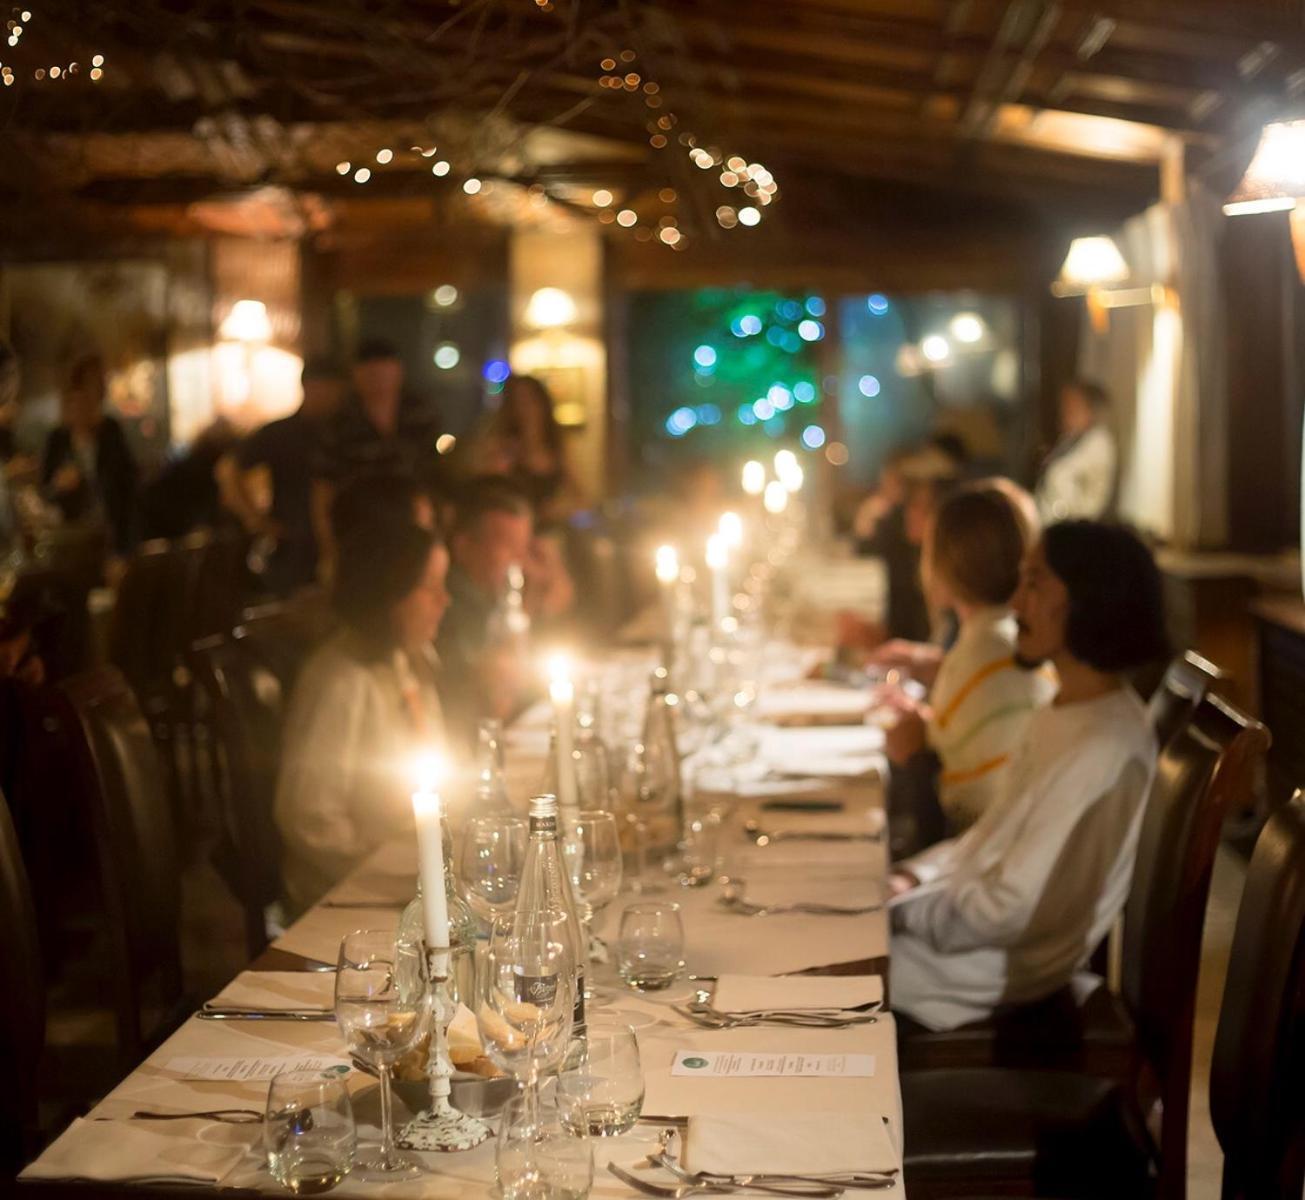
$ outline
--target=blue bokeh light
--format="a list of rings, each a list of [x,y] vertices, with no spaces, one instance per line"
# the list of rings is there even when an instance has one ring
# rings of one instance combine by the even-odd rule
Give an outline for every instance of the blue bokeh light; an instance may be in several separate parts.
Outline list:
[[[826,440],[826,435],[823,429],[818,425],[813,424],[806,427],[801,434],[801,442],[807,449],[815,450],[824,445]]]
[[[699,419],[697,414],[693,408],[684,406],[674,410],[666,420],[666,430],[674,437],[682,437],[697,425]]]
[[[766,397],[776,411],[786,411],[792,408],[794,403],[793,393],[783,383],[775,383],[770,386]]]
[[[824,316],[827,310],[825,300],[819,296],[812,296],[807,299],[805,306],[807,312],[813,317],[820,317]]]
[[[785,332],[777,326],[773,326],[766,331],[766,340],[772,345],[778,348],[784,347],[785,339]]]
[[[693,355],[695,364],[697,368],[708,370],[714,368],[718,360],[717,351],[711,345],[703,344],[696,348]]]
[[[763,427],[765,432],[768,436],[773,438],[781,436],[785,430],[785,426],[784,417],[777,415],[765,422]]]
[[[814,403],[817,396],[816,388],[810,381],[800,381],[794,385],[793,390],[794,397],[799,403],[806,404]]]
[[[874,375],[868,374],[862,376],[858,383],[858,389],[862,395],[872,398],[879,395],[881,390],[881,385],[879,380]]]
[[[722,419],[722,411],[716,404],[703,404],[696,407],[698,423],[705,426],[713,426],[719,424]]]
[[[813,342],[820,340],[824,337],[824,328],[820,322],[812,319],[807,319],[800,322],[798,329],[798,334],[804,341]]]
[[[755,417],[762,422],[769,420],[775,416],[776,410],[775,406],[767,397],[763,397],[756,400],[752,406]]]
[[[482,370],[482,374],[486,381],[492,384],[503,384],[510,375],[510,368],[507,362],[502,360],[493,359],[486,362]]]
[[[737,417],[740,423],[745,426],[753,426],[757,424],[758,418],[756,413],[752,404],[741,404],[737,411]]]
[[[873,293],[867,299],[867,307],[869,311],[873,316],[880,317],[884,316],[889,310],[889,301],[884,295],[877,293]]]

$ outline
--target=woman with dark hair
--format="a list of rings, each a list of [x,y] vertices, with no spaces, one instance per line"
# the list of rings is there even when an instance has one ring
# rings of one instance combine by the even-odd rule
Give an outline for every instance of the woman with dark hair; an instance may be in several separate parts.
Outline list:
[[[444,741],[443,720],[436,691],[433,642],[449,600],[445,587],[448,553],[435,534],[403,520],[355,527],[341,548],[333,599],[343,627],[313,654],[296,684],[287,719],[274,814],[284,841],[284,874],[288,901],[295,910],[308,906],[383,841],[412,828],[410,798],[415,757]]]
[[[114,554],[125,555],[131,551],[137,538],[138,470],[120,423],[104,413],[106,382],[104,362],[98,355],[84,355],[73,364],[62,399],[61,422],[47,437],[41,471],[42,484],[67,521],[93,521],[108,529]]]
[[[921,579],[931,611],[953,613],[957,623],[957,636],[940,661],[927,704],[914,703],[904,693],[895,699],[900,719],[887,733],[887,751],[897,776],[916,775],[936,762],[936,795],[949,832],[958,833],[971,826],[1001,792],[1015,750],[1034,711],[1050,700],[1054,687],[1047,673],[1024,670],[1015,658],[1016,624],[1009,605],[1018,585],[1021,561],[1038,535],[1032,498],[1007,480],[996,480],[967,485],[945,498],[928,528],[923,547]],[[937,831],[914,845],[921,847],[943,835]]]
[[[1158,753],[1145,708],[1126,682],[1126,674],[1167,654],[1160,577],[1147,547],[1126,528],[1079,520],[1050,527],[1025,557],[1013,605],[1018,624],[1016,659],[1031,669],[1050,661],[1060,682],[1054,702],[1031,716],[1001,793],[968,831],[904,862],[890,880],[893,909],[893,1004],[902,1014],[936,1030],[986,1018],[998,1007],[1036,1002],[1066,984],[1106,936],[1127,898],[1143,808]]]
[[[555,416],[553,400],[541,380],[529,375],[511,375],[505,383],[499,406],[471,451],[473,474],[505,476],[531,503],[539,520],[544,521],[562,515],[567,508],[575,506],[577,487],[567,462],[563,431]]]

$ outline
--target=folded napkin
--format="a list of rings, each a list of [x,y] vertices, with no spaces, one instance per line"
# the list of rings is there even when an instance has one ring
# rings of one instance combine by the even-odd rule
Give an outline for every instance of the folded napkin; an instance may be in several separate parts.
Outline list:
[[[259,1125],[229,1125],[198,1119],[165,1122],[167,1129],[152,1123],[127,1120],[95,1120],[78,1118],[41,1156],[20,1174],[24,1180],[88,1180],[102,1183],[152,1180],[217,1184],[227,1176],[262,1135]]]
[[[762,756],[795,759],[807,756],[814,758],[859,756],[883,751],[885,741],[884,730],[858,723],[853,725],[828,726],[811,728],[770,728],[757,730]],[[811,762],[808,769],[817,770],[819,765]]]
[[[761,692],[754,710],[756,718],[767,720],[777,720],[797,718],[860,718],[872,702],[869,694],[864,690],[821,683],[809,683],[787,688],[769,688]]]
[[[879,975],[851,976],[751,976],[726,974],[719,977],[713,992],[713,1005],[718,1011],[735,1012],[774,1008],[798,1009],[805,1008],[850,1008],[883,1001],[883,981]]]
[[[335,973],[319,972],[272,972],[244,971],[222,989],[220,993],[205,1004],[205,1008],[308,1010],[332,1011],[334,1005]]]
[[[900,1158],[893,1148],[882,1116],[874,1112],[838,1112],[818,1113],[789,1111],[777,1114],[706,1115],[689,1117],[681,1158],[684,1169],[731,1175],[773,1173],[813,1175],[855,1172],[890,1171],[900,1167]]]
[[[748,903],[760,905],[782,905],[804,903],[836,906],[840,908],[858,908],[883,902],[883,888],[880,882],[850,875],[836,878],[823,877],[789,878],[777,876],[748,879],[743,883],[743,899]]]
[[[884,766],[884,757],[879,753],[859,755],[848,755],[825,757],[778,757],[767,754],[767,762],[771,771],[777,774],[799,777],[810,777],[813,771],[823,778],[857,778],[880,773]]]

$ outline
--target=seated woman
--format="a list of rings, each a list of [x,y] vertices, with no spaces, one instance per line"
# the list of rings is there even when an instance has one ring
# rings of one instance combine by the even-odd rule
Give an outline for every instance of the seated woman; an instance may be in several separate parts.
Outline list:
[[[433,642],[449,600],[445,587],[448,552],[434,533],[397,519],[356,528],[341,546],[333,598],[343,626],[313,654],[296,683],[286,724],[274,814],[284,841],[284,876],[288,901],[295,910],[308,906],[384,841],[412,830],[411,792],[414,758],[425,749],[443,743],[443,720],[436,691]]]
[[[1047,673],[1022,669],[1015,660],[1016,626],[1009,605],[1019,581],[1020,562],[1037,535],[1030,499],[1008,482],[970,484],[944,499],[925,537],[921,571],[924,588],[932,612],[950,611],[957,620],[957,636],[940,661],[927,704],[919,704],[902,695],[895,698],[901,716],[887,735],[887,750],[896,773],[921,773],[920,755],[937,756],[936,793],[949,833],[959,833],[974,823],[1001,790],[1013,750],[1021,742],[1033,711],[1050,700],[1054,687]],[[918,843],[936,840],[942,831]]]
[[[1018,621],[1016,656],[1027,667],[1050,661],[1059,677],[1055,700],[1032,715],[998,795],[971,829],[902,864],[892,878],[893,1009],[936,1031],[987,1018],[1000,1006],[1026,1004],[1044,998],[1068,982],[1109,931],[1128,895],[1145,798],[1155,766],[1156,742],[1144,706],[1125,680],[1129,673],[1166,655],[1161,580],[1149,551],[1135,535],[1117,526],[1078,521],[1052,525],[1025,558],[1012,606]]]

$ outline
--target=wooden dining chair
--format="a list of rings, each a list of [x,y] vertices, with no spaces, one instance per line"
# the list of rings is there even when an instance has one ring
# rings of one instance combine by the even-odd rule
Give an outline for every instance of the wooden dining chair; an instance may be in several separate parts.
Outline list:
[[[124,676],[114,668],[102,668],[67,681],[60,690],[80,799],[96,836],[100,872],[113,950],[113,977],[110,983],[115,1009],[119,1054],[128,1064],[135,1063],[157,1038],[168,1033],[185,1014],[178,925],[180,896],[179,867],[172,814],[163,786],[156,747],[148,723]]]
[[[0,1090],[0,1181],[25,1161],[33,1147],[38,1126],[38,1071],[45,1033],[45,984],[34,905],[17,836],[6,799],[0,795],[0,1059],[6,1066],[4,1085]]]
[[[1270,739],[1263,725],[1209,694],[1160,758],[1141,828],[1133,884],[1125,911],[1122,989],[1117,996],[1101,980],[1072,987],[1032,1014],[1001,1014],[987,1029],[903,1038],[901,1049],[908,1163],[918,1179],[943,1193],[962,1178],[1038,1189],[1038,1194],[1074,1195],[1075,1181],[1100,1188],[1104,1169],[1120,1182],[1118,1194],[1150,1194],[1153,1171],[1158,1195],[1173,1200],[1184,1196],[1194,1008],[1204,914],[1223,817],[1243,804]]]
[[[206,696],[220,764],[217,783],[221,808],[221,837],[213,851],[214,866],[244,907],[247,948],[252,959],[267,945],[266,909],[282,896],[281,841],[273,815],[286,698],[280,677],[261,661],[245,630],[239,627],[230,634],[201,639],[192,649],[191,659],[197,683]]]
[[[1160,748],[1165,747],[1194,714],[1197,707],[1211,689],[1227,677],[1223,670],[1190,648],[1172,661],[1148,702],[1148,713]]]
[[[1259,836],[1250,862],[1234,934],[1212,1058],[1209,1095],[1212,1124],[1224,1155],[1223,1200],[1299,1200],[1305,1190],[1305,792],[1298,790],[1291,801],[1273,813]]]

